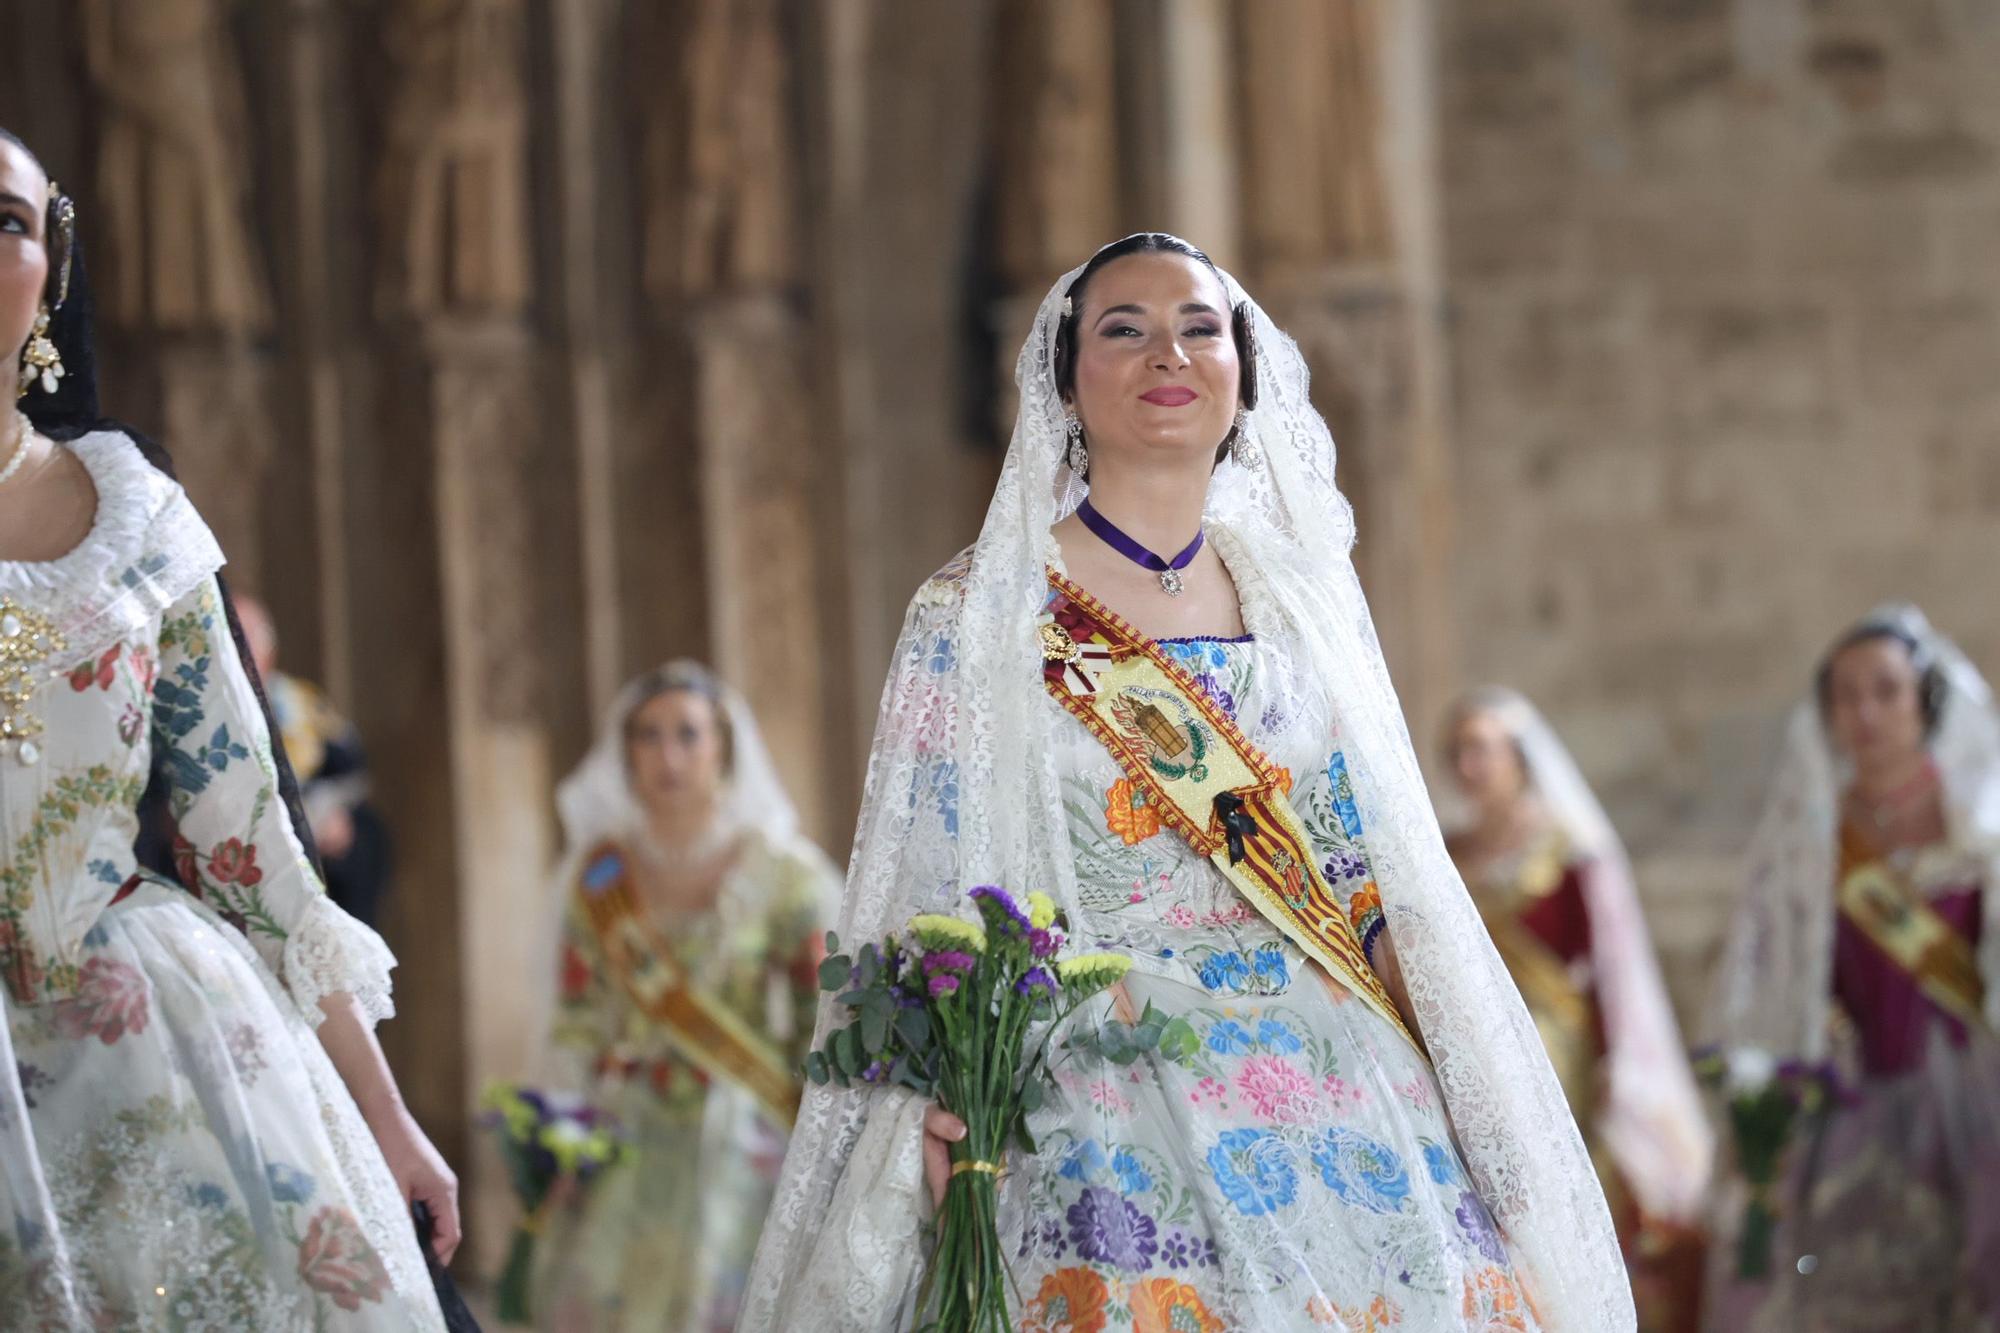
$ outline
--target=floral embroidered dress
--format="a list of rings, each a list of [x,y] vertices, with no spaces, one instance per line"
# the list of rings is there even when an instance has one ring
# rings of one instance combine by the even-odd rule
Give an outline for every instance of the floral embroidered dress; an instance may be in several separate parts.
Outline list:
[[[1040,1333],[1367,1330],[1536,1329],[1490,1212],[1468,1180],[1431,1068],[1405,1036],[1325,977],[1148,806],[1098,740],[1072,722],[1058,763],[1084,913],[1072,932],[1079,947],[1116,949],[1137,959],[1126,984],[1132,1011],[1151,1003],[1170,1024],[1162,1052],[1123,1067],[1073,1051],[1056,1062],[1062,1095],[1033,1120],[1038,1155],[1013,1154],[1002,1190],[1002,1223],[1019,1237],[1012,1269],[1029,1300],[1022,1329]],[[1283,679],[1293,667],[1281,645],[1250,639],[1169,641],[1165,645],[1255,742],[1293,775],[1292,796],[1327,876],[1371,945],[1380,925],[1369,861],[1342,754],[1326,743],[1326,719],[1288,714]]]
[[[443,1326],[402,1198],[357,1109],[314,1035],[321,996],[350,991],[372,1019],[388,1016],[392,958],[379,939],[327,900],[293,833],[278,790],[263,713],[235,652],[214,578],[222,553],[180,489],[148,464],[125,435],[101,433],[73,443],[98,492],[94,526],[78,548],[51,563],[0,563],[0,725],[28,742],[0,747],[0,1070],[0,1307],[9,1328],[434,1330]],[[177,851],[198,896],[138,871],[132,851],[136,809],[155,749],[163,752],[184,842]]]
[[[575,894],[565,918],[562,974],[551,1038],[564,1084],[615,1116],[635,1155],[594,1184],[580,1206],[554,1216],[542,1252],[535,1307],[543,1325],[555,1329],[657,1329],[688,1333],[727,1333],[735,1324],[745,1280],[786,1147],[786,1137],[745,1089],[710,1077],[676,1051],[672,1039],[639,1009],[613,971]],[[818,992],[813,960],[838,875],[817,848],[796,835],[779,841],[752,830],[713,910],[655,921],[695,984],[767,1038],[795,1069],[809,1044]],[[579,877],[622,873],[629,852],[611,848],[583,860]]]

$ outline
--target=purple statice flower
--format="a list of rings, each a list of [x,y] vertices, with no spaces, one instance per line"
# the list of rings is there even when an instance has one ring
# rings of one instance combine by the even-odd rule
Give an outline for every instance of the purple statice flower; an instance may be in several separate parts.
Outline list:
[[[864,1083],[873,1084],[881,1081],[886,1077],[889,1067],[885,1062],[878,1060],[870,1063],[861,1074],[861,1079]]]
[[[1064,937],[1058,933],[1038,928],[1030,928],[1028,935],[1032,956],[1037,959],[1046,959],[1053,956],[1065,943]]]
[[[1110,1189],[1090,1186],[1066,1212],[1070,1239],[1083,1259],[1134,1272],[1145,1271],[1158,1250],[1156,1221]]]
[[[1023,996],[1030,996],[1038,987],[1052,998],[1057,990],[1056,982],[1046,970],[1038,966],[1032,968],[1019,979],[1014,988],[1017,993]]]
[[[948,973],[942,973],[931,977],[928,984],[929,993],[933,999],[939,999],[958,991],[961,981],[961,977]]]
[[[946,973],[966,974],[976,966],[976,959],[971,955],[957,950],[937,950],[925,954],[923,962],[925,972],[932,977]]]
[[[1005,890],[995,886],[980,886],[969,891],[969,896],[983,908],[989,904],[999,909],[1002,914],[1013,921],[1021,933],[1031,930],[1030,918]]]

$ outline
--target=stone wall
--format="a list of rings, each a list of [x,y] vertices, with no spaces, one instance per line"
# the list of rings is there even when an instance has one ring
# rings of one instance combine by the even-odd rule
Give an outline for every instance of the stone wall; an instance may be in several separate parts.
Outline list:
[[[1988,669],[2000,668],[2000,618],[1989,571],[2000,544],[2000,206],[1999,3],[1970,0],[1447,0],[1439,53],[1458,517],[1457,606],[1466,672],[1519,685],[1547,705],[1632,843],[1678,995],[1691,1003],[1723,920],[1785,707],[1800,695],[1818,648],[1879,598],[1916,599]]]

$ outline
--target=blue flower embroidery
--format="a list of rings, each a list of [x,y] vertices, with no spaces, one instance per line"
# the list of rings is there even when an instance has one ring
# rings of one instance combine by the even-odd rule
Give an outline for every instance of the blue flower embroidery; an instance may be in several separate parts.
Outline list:
[[[1344,1202],[1370,1212],[1385,1214],[1399,1212],[1411,1193],[1411,1182],[1399,1156],[1390,1147],[1350,1129],[1336,1128],[1323,1132],[1312,1155],[1326,1185]]]
[[[956,653],[954,641],[947,635],[939,634],[933,641],[928,655],[926,665],[932,674],[945,674],[956,668]]]
[[[1257,1040],[1267,1051],[1286,1054],[1295,1053],[1303,1049],[1303,1042],[1281,1021],[1266,1018],[1258,1024]]]
[[[1297,1178],[1283,1142],[1268,1130],[1239,1129],[1223,1132],[1216,1146],[1207,1151],[1207,1160],[1218,1189],[1245,1216],[1266,1216],[1295,1202]]]
[[[1234,1020],[1223,1020],[1210,1028],[1207,1039],[1208,1046],[1217,1053],[1228,1055],[1248,1055],[1254,1048],[1254,1043],[1250,1033],[1242,1024]]]
[[[211,1182],[203,1182],[192,1189],[191,1193],[194,1201],[198,1206],[218,1209],[226,1207],[228,1203],[228,1194],[218,1185]]]
[[[1272,989],[1279,989],[1289,984],[1289,974],[1288,965],[1281,949],[1276,946],[1268,946],[1258,950],[1253,956],[1252,962],[1257,978]]]
[[[111,861],[103,859],[97,859],[88,862],[88,868],[93,876],[102,883],[117,885],[123,884],[125,877]]]
[[[930,781],[933,796],[936,801],[940,818],[947,833],[954,836],[958,833],[958,805],[959,795],[958,768],[955,760],[942,760],[931,772]]]
[[[1241,954],[1233,951],[1214,953],[1201,963],[1199,970],[1199,976],[1203,986],[1212,992],[1240,989],[1249,977],[1249,968]]]
[[[273,1199],[281,1203],[306,1203],[312,1198],[316,1187],[313,1177],[291,1166],[281,1163],[272,1162],[266,1164],[266,1175]]]
[[[1328,772],[1334,808],[1349,839],[1357,840],[1362,837],[1363,829],[1353,795],[1353,789],[1343,753],[1336,750],[1329,761]]]
[[[1064,1156],[1058,1175],[1071,1180],[1085,1181],[1093,1178],[1105,1170],[1108,1164],[1103,1148],[1093,1139],[1084,1139],[1072,1146]]]
[[[1466,1181],[1455,1154],[1449,1145],[1430,1140],[1422,1140],[1422,1146],[1426,1167],[1431,1180],[1437,1184],[1463,1186]]]
[[[1148,1194],[1153,1188],[1153,1179],[1128,1148],[1119,1148],[1113,1155],[1110,1165],[1119,1182],[1121,1191],[1128,1195]]]

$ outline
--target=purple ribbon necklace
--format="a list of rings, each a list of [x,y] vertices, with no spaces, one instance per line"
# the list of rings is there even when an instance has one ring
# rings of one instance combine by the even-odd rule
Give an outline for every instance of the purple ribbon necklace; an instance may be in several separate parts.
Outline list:
[[[1179,596],[1185,587],[1181,571],[1191,563],[1204,544],[1205,533],[1198,531],[1194,539],[1171,561],[1159,556],[1119,528],[1096,510],[1086,496],[1077,509],[1077,516],[1090,531],[1126,558],[1146,569],[1157,572],[1163,590],[1170,596]]]

